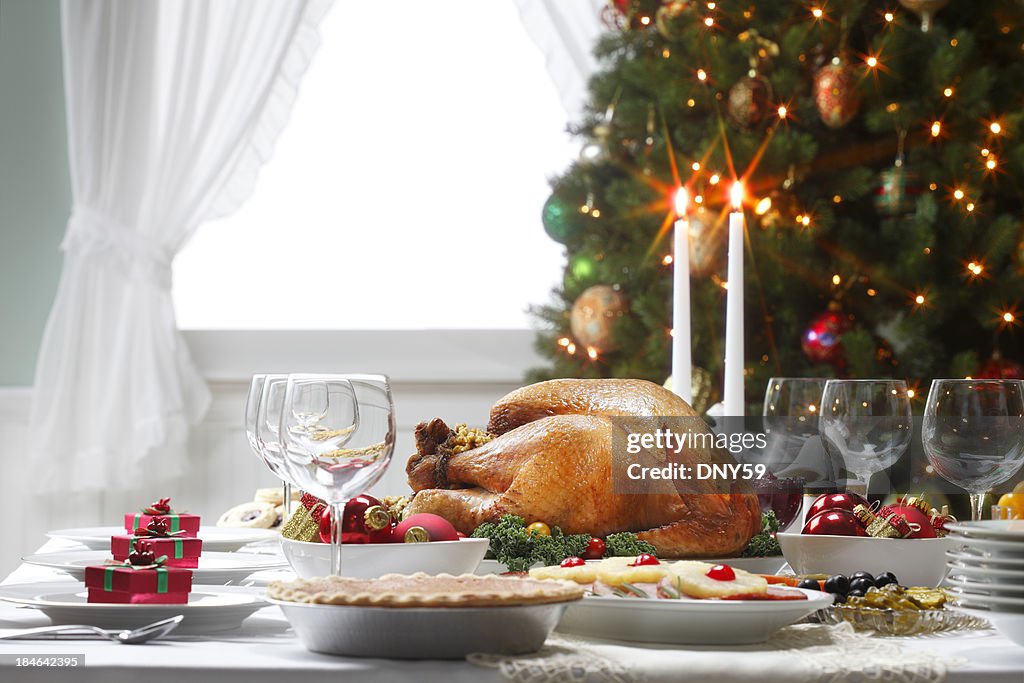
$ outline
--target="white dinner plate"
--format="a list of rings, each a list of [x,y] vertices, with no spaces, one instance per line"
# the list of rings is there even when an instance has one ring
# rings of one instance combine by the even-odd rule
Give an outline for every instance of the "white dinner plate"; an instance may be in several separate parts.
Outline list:
[[[245,553],[209,553],[203,552],[200,556],[197,568],[191,568],[193,585],[223,585],[244,580],[248,576],[259,571],[287,567],[286,561],[282,558],[270,555],[261,555]],[[25,563],[61,570],[79,581],[83,581],[86,567],[103,565],[112,557],[109,551],[82,550],[30,555],[22,558]]]
[[[1016,541],[1024,547],[1024,520],[983,520],[981,521],[967,521],[948,524],[944,527],[952,533],[971,538],[985,538],[990,539]]]
[[[721,645],[749,644],[765,641],[776,631],[832,604],[832,595],[817,591],[803,590],[808,600],[753,601],[704,600],[683,598],[679,600],[627,598],[587,595],[583,600],[570,604],[557,629],[562,632],[586,636],[635,642],[680,644]]]
[[[1024,541],[1016,541],[976,537],[966,537],[951,533],[946,539],[949,543],[950,549],[955,551],[967,549],[988,554],[999,557],[1007,557],[1015,559],[1024,558]]]
[[[978,580],[962,575],[952,575],[946,577],[945,581],[949,586],[962,589],[966,591],[995,596],[1018,597],[1024,597],[1024,585],[1008,583],[995,583],[982,580]]]
[[[947,563],[950,568],[950,575],[960,575],[990,579],[999,582],[1003,582],[1024,584],[1024,570],[1012,569],[1006,569],[983,567],[968,563],[956,561]]]
[[[1024,575],[1024,557],[1000,556],[985,555],[968,550],[954,551],[950,550],[945,553],[950,564],[957,562],[968,566],[1014,570],[1019,571]]]
[[[230,552],[235,551],[249,544],[276,539],[280,536],[279,532],[267,529],[236,528],[201,526],[198,535],[203,541],[203,552]],[[112,536],[126,534],[125,528],[117,526],[63,529],[46,532],[48,537],[68,540],[80,543],[92,550],[109,550]]]
[[[954,596],[957,601],[961,601],[970,605],[987,607],[998,610],[1001,609],[1010,609],[1016,611],[1020,611],[1024,610],[1024,597],[1016,597],[1000,595],[997,596],[953,586],[948,589]]]
[[[251,589],[239,587],[205,587],[190,593],[188,604],[165,605],[88,603],[86,591],[65,581],[0,586],[0,600],[35,608],[46,614],[55,625],[82,624],[114,629],[135,628],[180,614],[186,617],[174,634],[205,633],[235,629],[250,615],[267,604],[260,593]]]

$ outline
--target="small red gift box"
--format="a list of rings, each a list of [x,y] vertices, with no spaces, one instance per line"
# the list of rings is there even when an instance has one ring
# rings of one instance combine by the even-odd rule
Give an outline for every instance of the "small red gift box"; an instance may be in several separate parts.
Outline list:
[[[197,538],[183,537],[163,537],[128,535],[118,535],[111,538],[111,550],[114,560],[122,561],[127,559],[129,555],[135,547],[135,542],[140,539],[149,543],[155,556],[166,556],[165,567],[197,568],[202,546],[202,540]]]
[[[192,582],[192,572],[188,569],[168,567],[134,568],[114,565],[85,567],[85,584],[88,589],[88,603],[172,604],[187,604]]]
[[[193,538],[197,537],[200,525],[200,519],[199,515],[173,513],[165,514],[126,513],[124,517],[124,528],[130,534],[139,528],[145,529],[153,519],[165,519],[168,524],[168,530],[172,533],[183,531],[180,536],[186,538]]]

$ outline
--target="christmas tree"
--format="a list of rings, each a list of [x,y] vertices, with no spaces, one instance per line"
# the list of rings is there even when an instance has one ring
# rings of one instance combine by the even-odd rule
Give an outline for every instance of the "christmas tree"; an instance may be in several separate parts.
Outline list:
[[[534,310],[543,324],[537,347],[553,361],[533,377],[640,377],[661,383],[670,373],[673,195],[684,186],[691,197],[690,261],[694,365],[707,373],[694,399],[699,409],[720,398],[725,320],[727,191],[735,179],[746,187],[746,395],[757,403],[770,376],[897,377],[925,390],[933,377],[1017,375],[1021,353],[1018,306],[1024,297],[1024,247],[1020,217],[1024,146],[1019,86],[1024,80],[1024,10],[1018,0],[949,3],[944,0],[899,0],[851,0],[800,2],[615,0],[608,13],[619,22],[595,47],[603,68],[591,81],[587,113],[575,129],[583,144],[579,160],[556,179],[542,219],[549,235],[566,246],[568,266],[552,303]]]

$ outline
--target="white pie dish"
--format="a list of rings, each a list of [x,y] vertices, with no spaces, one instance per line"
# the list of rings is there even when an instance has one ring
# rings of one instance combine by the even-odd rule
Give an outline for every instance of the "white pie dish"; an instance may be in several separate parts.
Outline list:
[[[408,608],[347,606],[297,603],[268,599],[272,603],[279,606],[304,646],[312,652],[339,656],[399,659],[460,659],[471,653],[513,655],[537,652],[563,616],[567,603],[514,606]]]
[[[797,574],[849,575],[857,571],[867,571],[873,574],[889,571],[895,574],[903,585],[936,587],[946,575],[945,552],[960,545],[950,538],[916,539],[896,539],[865,537],[803,534],[797,533],[778,533],[776,537],[782,549],[786,560]]]
[[[446,573],[456,575],[474,573],[487,551],[490,541],[480,538],[467,538],[454,541],[443,541],[415,543],[348,544],[342,546],[342,575],[357,578],[374,578],[387,574],[412,574],[418,572],[433,574]],[[329,575],[331,545],[327,544],[299,541],[281,537],[282,552],[295,573],[301,578],[311,578]]]

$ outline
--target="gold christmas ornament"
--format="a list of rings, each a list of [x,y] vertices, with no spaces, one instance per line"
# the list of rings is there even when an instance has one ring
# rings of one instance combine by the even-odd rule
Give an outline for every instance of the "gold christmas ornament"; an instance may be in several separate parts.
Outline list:
[[[595,285],[587,289],[577,298],[572,307],[570,315],[570,325],[572,333],[579,345],[587,350],[592,349],[598,354],[616,350],[614,338],[614,325],[628,310],[628,301],[625,295],[608,285]]]

